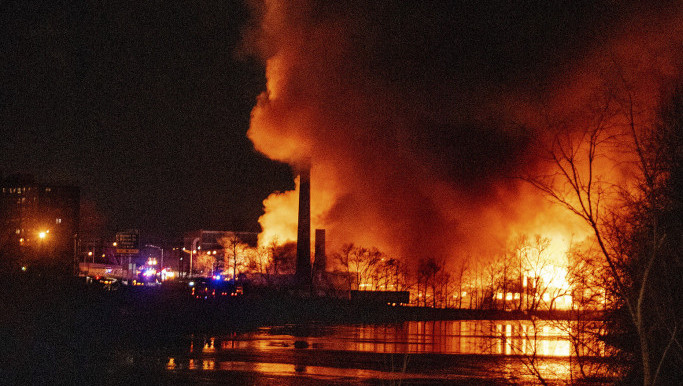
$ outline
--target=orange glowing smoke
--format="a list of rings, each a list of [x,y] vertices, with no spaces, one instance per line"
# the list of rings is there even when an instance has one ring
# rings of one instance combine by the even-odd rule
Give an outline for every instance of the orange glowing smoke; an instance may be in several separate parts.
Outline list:
[[[296,241],[297,235],[297,229],[299,189],[299,178],[295,177],[295,189],[290,191],[272,193],[263,202],[265,212],[259,219],[262,231],[259,235],[259,246],[270,246],[274,243],[280,245],[289,242]],[[316,189],[317,194],[312,197],[311,205],[312,219],[311,225],[313,229],[320,228],[324,222],[320,215],[328,210],[330,199],[321,188]],[[320,184],[312,182],[313,187],[319,187]]]
[[[448,57],[449,52],[429,43],[450,29],[439,29],[445,21],[436,16],[424,26],[400,25],[402,19],[420,22],[410,13],[386,16],[391,11],[363,2],[348,5],[298,0],[267,0],[254,8],[259,25],[244,40],[266,62],[267,90],[259,96],[248,134],[256,149],[270,158],[293,164],[309,158],[314,166],[311,172],[312,227],[328,229],[328,250],[333,251],[346,241],[376,248],[408,260],[427,256],[453,258],[475,251],[479,256],[501,248],[516,234],[540,234],[553,238],[559,267],[570,240],[584,239],[590,232],[568,211],[550,204],[541,194],[513,177],[545,170],[541,160],[546,142],[556,134],[577,132],[590,123],[588,106],[602,104],[595,96],[605,95],[605,80],[610,81],[616,96],[627,90],[638,96],[637,124],[648,125],[660,98],[661,87],[675,77],[683,36],[680,6],[666,10],[666,17],[646,13],[638,23],[633,23],[634,12],[623,17],[627,29],[614,23],[605,28],[610,36],[572,50],[581,60],[569,57],[562,66],[534,74],[543,80],[534,86],[521,76],[494,83],[478,65]],[[259,220],[263,230],[258,242],[264,246],[276,238],[280,243],[295,240],[298,191],[274,193],[264,201],[265,214]],[[624,184],[634,172],[619,149],[612,149],[611,161],[600,167],[601,176]],[[608,124],[622,127],[625,122],[615,115]],[[475,76],[468,75],[465,70],[475,71]]]
[[[262,230],[258,238],[258,245],[264,247],[274,244],[283,244],[287,242],[296,241],[297,237],[297,216],[299,181],[297,177],[296,182],[296,189],[292,191],[280,192],[273,193],[266,198],[263,203],[265,212],[259,219]]]

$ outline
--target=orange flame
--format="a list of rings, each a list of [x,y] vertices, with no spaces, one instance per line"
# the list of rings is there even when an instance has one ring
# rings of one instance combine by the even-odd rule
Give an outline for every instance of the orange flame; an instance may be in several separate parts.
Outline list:
[[[354,20],[343,16],[308,20],[309,14],[301,11],[311,6],[308,2],[267,0],[261,22],[259,48],[266,61],[267,88],[254,108],[248,135],[256,149],[272,159],[294,164],[303,159],[312,159],[312,226],[328,228],[329,251],[348,241],[375,247],[406,260],[432,255],[456,259],[470,251],[485,252],[501,248],[514,234],[543,234],[552,239],[553,272],[541,273],[561,288],[567,285],[562,273],[566,263],[566,251],[571,240],[582,240],[590,234],[585,224],[565,210],[550,203],[536,190],[508,177],[515,172],[544,171],[538,160],[541,150],[527,144],[509,163],[520,170],[506,170],[508,162],[498,160],[507,153],[478,158],[480,152],[516,143],[517,135],[508,129],[488,131],[464,130],[455,140],[461,147],[447,150],[452,153],[471,151],[476,162],[492,164],[483,168],[473,161],[455,169],[432,142],[422,143],[434,131],[423,122],[434,116],[448,125],[458,122],[455,113],[427,107],[419,99],[421,93],[405,96],[402,90],[374,80],[364,67],[352,61],[360,55],[355,47]],[[522,137],[538,138],[541,143],[558,132],[573,133],[589,126],[585,106],[595,106],[596,88],[603,88],[606,79],[638,96],[637,123],[648,126],[660,97],[655,91],[676,75],[679,51],[683,35],[680,10],[658,20],[656,29],[647,23],[655,17],[644,17],[642,23],[624,31],[571,66],[543,91],[515,90],[487,103],[488,112],[472,112],[474,121],[486,121],[487,116],[504,116],[507,120],[525,123],[526,131]],[[264,215],[258,220],[264,230],[259,237],[259,245],[296,240],[297,191],[272,193],[264,202]],[[598,169],[600,176],[622,186],[632,180],[633,169],[622,149],[613,148]],[[623,116],[613,116],[605,125],[624,127]],[[467,168],[482,170],[467,181]],[[468,142],[470,137],[481,135],[482,142]],[[506,137],[501,143],[491,143],[496,136]],[[619,76],[615,75],[615,62],[621,66]],[[553,117],[553,123],[539,117]]]

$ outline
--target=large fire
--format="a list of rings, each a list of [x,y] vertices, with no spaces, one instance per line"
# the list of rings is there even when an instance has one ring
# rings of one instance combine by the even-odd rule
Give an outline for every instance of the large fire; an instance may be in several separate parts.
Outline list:
[[[606,115],[612,110],[599,108],[626,103],[618,95],[633,95],[637,125],[648,125],[658,102],[660,86],[677,74],[683,26],[679,7],[665,16],[646,14],[627,28],[609,24],[610,37],[573,49],[585,59],[567,58],[561,67],[532,74],[544,80],[531,87],[523,76],[502,79],[495,87],[486,79],[486,70],[450,57],[426,38],[454,50],[450,41],[438,40],[442,30],[430,25],[412,25],[407,30],[381,9],[367,4],[329,6],[313,1],[265,1],[257,9],[260,23],[245,39],[266,63],[267,89],[257,100],[248,134],[256,149],[273,159],[294,164],[305,159],[312,160],[312,227],[328,229],[328,251],[338,251],[345,242],[377,248],[388,255],[410,263],[426,257],[445,260],[452,269],[468,254],[484,261],[509,244],[515,235],[540,235],[550,240],[543,268],[533,273],[563,293],[569,293],[567,252],[573,242],[580,242],[590,236],[590,229],[571,212],[548,201],[541,192],[514,177],[550,171],[543,160],[552,138],[559,134],[574,139],[586,129],[598,124],[622,132],[630,122],[621,115]],[[262,246],[296,240],[297,191],[272,193],[264,202],[265,213],[259,221],[263,229],[258,241]],[[609,146],[596,167],[600,180],[627,187],[635,169],[623,149]],[[439,27],[449,27],[449,21],[438,18]],[[466,69],[476,75],[462,75]],[[447,35],[455,41],[461,36]]]

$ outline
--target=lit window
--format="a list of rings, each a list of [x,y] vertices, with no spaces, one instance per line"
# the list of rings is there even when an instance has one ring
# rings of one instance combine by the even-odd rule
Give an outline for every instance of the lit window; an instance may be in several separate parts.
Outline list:
[[[45,192],[50,192],[51,190],[51,188],[47,187],[49,188],[45,188]]]
[[[61,218],[57,218],[56,220],[56,224],[60,224],[62,223],[62,219]]]
[[[16,229],[16,234],[20,234],[21,233],[21,229]]]

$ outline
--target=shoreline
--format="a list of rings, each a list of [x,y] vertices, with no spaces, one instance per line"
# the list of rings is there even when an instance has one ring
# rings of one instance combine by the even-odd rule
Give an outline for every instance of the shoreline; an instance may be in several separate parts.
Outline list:
[[[54,313],[60,314],[67,319],[89,319],[88,325],[117,324],[123,331],[128,326],[136,325],[136,329],[144,328],[155,333],[228,332],[243,331],[264,326],[312,323],[398,323],[406,321],[453,320],[577,320],[577,314],[571,311],[511,311],[421,307],[406,305],[396,306],[329,297],[296,296],[286,291],[274,291],[230,297],[202,299],[192,298],[186,289],[172,286],[146,287],[123,287],[116,291],[106,291],[69,278],[60,283],[34,277],[34,281],[16,280],[12,283],[0,278],[0,282],[5,287],[4,302],[10,307],[0,314],[0,323],[9,326],[20,324],[30,325]],[[580,317],[584,321],[602,320],[602,311],[582,311]]]
[[[360,304],[338,299],[316,298],[296,298],[281,292],[269,298],[234,297],[224,302],[197,301],[177,291],[161,291],[157,288],[133,287],[111,293],[84,286],[70,279],[59,283],[42,277],[10,281],[0,280],[5,290],[0,318],[0,339],[6,344],[0,350],[0,373],[20,383],[96,383],[100,376],[111,376],[109,368],[137,376],[151,368],[158,368],[159,362],[168,354],[182,353],[182,341],[193,337],[216,336],[248,332],[264,326],[298,326],[313,323],[332,324],[372,324],[399,323],[410,320],[492,320],[513,319],[509,313],[430,309]],[[484,359],[467,354],[407,354],[442,365],[458,357],[475,361]],[[343,362],[350,355],[376,362],[384,353],[335,353],[330,350],[327,354]],[[162,377],[171,383],[182,382],[187,373],[175,378],[162,371]],[[295,355],[319,357],[324,352],[304,349]],[[153,363],[147,364],[136,361],[145,353],[150,353]],[[420,366],[420,370],[430,371],[427,367]]]

